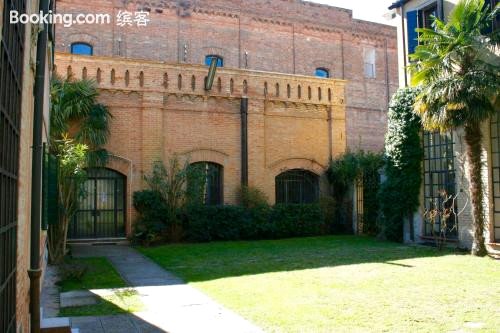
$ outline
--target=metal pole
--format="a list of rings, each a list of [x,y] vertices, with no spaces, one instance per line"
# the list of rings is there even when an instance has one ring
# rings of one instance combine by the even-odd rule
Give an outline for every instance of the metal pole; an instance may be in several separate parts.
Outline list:
[[[30,257],[30,269],[27,271],[30,279],[30,291],[31,333],[40,333],[40,279],[41,275],[40,260],[40,239],[42,199],[42,170],[43,148],[42,136],[43,130],[43,114],[45,91],[45,80],[48,28],[47,24],[44,24],[41,31],[38,32],[37,42],[36,65],[34,92],[33,136],[32,173],[31,214]],[[40,0],[39,10],[47,14],[49,10],[49,0]]]
[[[241,100],[240,110],[241,116],[241,186],[248,186],[248,97],[242,97]]]

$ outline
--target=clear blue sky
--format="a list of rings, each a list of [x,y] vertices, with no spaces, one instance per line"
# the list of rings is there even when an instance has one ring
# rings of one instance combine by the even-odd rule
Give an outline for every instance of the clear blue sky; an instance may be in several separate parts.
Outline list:
[[[383,15],[388,12],[387,8],[396,0],[310,0],[313,2],[331,5],[333,6],[345,8],[353,10],[353,17],[356,18],[380,23],[387,24],[395,24],[394,19],[392,22],[385,19]]]

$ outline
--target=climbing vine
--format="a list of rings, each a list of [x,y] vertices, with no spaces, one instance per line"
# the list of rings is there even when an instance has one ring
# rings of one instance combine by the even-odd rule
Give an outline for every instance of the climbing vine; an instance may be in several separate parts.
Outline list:
[[[385,139],[386,181],[382,184],[379,195],[383,217],[380,221],[382,231],[388,239],[399,241],[403,240],[403,219],[408,218],[410,222],[410,229],[413,230],[413,214],[419,206],[419,194],[421,183],[421,170],[422,148],[420,139],[421,127],[420,118],[413,113],[413,105],[419,90],[413,88],[404,88],[397,91],[390,102],[388,113],[388,131]]]
[[[332,161],[327,172],[328,179],[333,189],[333,195],[337,204],[335,219],[344,225],[349,225],[350,217],[350,211],[349,207],[352,207],[352,199],[349,193],[356,179],[362,179],[364,189],[363,193],[364,213],[364,224],[362,233],[373,234],[377,233],[377,228],[376,224],[379,208],[379,204],[377,196],[380,184],[380,171],[384,163],[382,154],[360,151],[357,152],[348,152],[338,157]]]

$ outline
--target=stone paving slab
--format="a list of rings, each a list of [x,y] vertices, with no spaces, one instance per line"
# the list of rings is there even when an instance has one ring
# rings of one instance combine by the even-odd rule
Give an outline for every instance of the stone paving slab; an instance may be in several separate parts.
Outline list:
[[[44,273],[42,290],[41,297],[41,305],[43,310],[42,314],[42,318],[50,318],[57,317],[59,312],[59,289],[56,284],[58,279],[57,272],[57,268],[51,265],[47,265]]]
[[[98,303],[98,299],[96,295],[90,291],[82,290],[72,291],[60,293],[60,305],[62,308],[67,307],[93,305]]]
[[[185,283],[179,278],[156,264],[131,247],[122,245],[110,246],[94,246],[78,244],[72,246],[74,257],[95,257],[102,256],[108,258],[115,268],[128,284],[138,291],[146,310],[138,313],[117,316],[97,317],[73,318],[73,326],[79,328],[81,333],[93,332],[104,333],[127,332],[148,332],[194,333],[198,332],[211,333],[261,333],[262,330],[232,311],[222,306],[206,295]]]

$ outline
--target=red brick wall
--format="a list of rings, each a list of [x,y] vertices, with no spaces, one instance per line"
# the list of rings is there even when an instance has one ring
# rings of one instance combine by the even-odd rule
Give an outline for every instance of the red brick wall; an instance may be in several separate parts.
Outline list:
[[[100,102],[108,105],[113,116],[111,123],[111,134],[107,148],[113,156],[108,167],[124,174],[127,178],[127,193],[128,221],[135,220],[130,198],[133,192],[144,188],[143,176],[150,172],[154,161],[159,160],[166,162],[175,155],[190,162],[206,161],[221,164],[224,169],[224,203],[235,204],[241,179],[241,127],[240,100],[242,96],[248,97],[248,136],[249,184],[258,188],[267,194],[272,204],[275,200],[275,177],[283,171],[296,168],[306,169],[321,176],[323,187],[325,183],[324,171],[331,157],[342,153],[346,150],[345,97],[345,81],[302,76],[224,68],[218,69],[214,87],[210,92],[206,92],[201,84],[206,74],[206,66],[129,60],[112,57],[91,57],[56,54],[57,72],[64,77],[69,71],[74,78],[82,78],[84,70],[89,78],[95,78],[99,69],[102,77],[98,83],[100,91]],[[182,88],[178,87],[178,74],[182,74]],[[193,90],[190,80],[194,75],[196,85]],[[164,73],[168,73],[168,85],[164,84]],[[297,92],[299,84],[303,89],[299,98]],[[114,70],[116,80],[111,83],[111,74]],[[217,80],[221,78],[221,90],[217,88]],[[246,94],[243,88],[244,81],[247,85]],[[128,71],[129,81],[124,80]],[[312,92],[310,98],[308,92],[309,86]],[[279,95],[275,90],[279,84]],[[144,79],[141,84],[141,71]],[[132,226],[128,223],[127,230]]]
[[[114,20],[119,10],[133,11],[143,9],[150,11],[151,21],[147,27],[118,27],[115,21],[108,25],[77,25],[67,28],[58,25],[57,50],[69,53],[71,42],[84,41],[93,44],[95,55],[108,56],[119,56],[160,61],[202,64],[206,54],[217,54],[224,56],[225,67],[308,75],[313,75],[316,67],[324,67],[330,70],[331,77],[348,79],[346,98],[347,104],[347,143],[350,148],[381,149],[386,126],[387,99],[398,87],[397,70],[396,29],[388,26],[352,19],[352,11],[323,5],[293,0],[240,0],[154,1],[60,0],[57,5],[58,13],[109,13]],[[369,47],[376,49],[376,78],[368,79],[364,77],[363,50]]]

